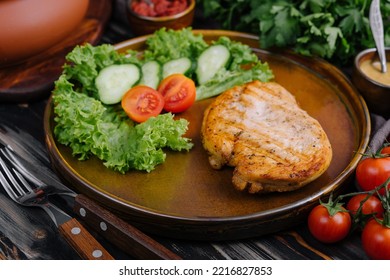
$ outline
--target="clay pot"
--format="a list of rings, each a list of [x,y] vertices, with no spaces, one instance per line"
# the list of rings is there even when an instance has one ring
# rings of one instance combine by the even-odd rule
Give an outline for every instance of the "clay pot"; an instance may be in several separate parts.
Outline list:
[[[88,8],[89,0],[68,0],[64,1],[42,0],[2,0],[0,3],[0,66],[15,64],[23,61],[31,57],[40,53],[58,43],[73,31],[84,17]]]

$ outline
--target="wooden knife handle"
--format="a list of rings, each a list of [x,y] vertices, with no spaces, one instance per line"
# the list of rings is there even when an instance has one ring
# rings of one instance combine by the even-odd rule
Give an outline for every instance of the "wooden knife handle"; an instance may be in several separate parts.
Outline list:
[[[76,219],[72,218],[72,219],[64,223],[59,226],[59,231],[70,245],[75,249],[82,259],[93,260],[112,260],[114,259],[102,246]]]
[[[138,259],[152,259],[175,260],[180,260],[181,258],[167,248],[125,221],[99,205],[84,195],[80,194],[76,196],[75,201],[74,212],[79,216],[93,229],[107,240],[129,254]]]

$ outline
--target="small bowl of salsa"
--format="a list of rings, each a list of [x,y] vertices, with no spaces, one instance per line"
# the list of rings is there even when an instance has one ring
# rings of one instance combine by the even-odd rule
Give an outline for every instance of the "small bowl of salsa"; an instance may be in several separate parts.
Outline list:
[[[157,30],[164,27],[168,29],[181,29],[192,25],[195,9],[195,0],[129,0],[127,6],[127,16],[132,32],[136,35],[142,35],[151,34]]]
[[[381,65],[376,48],[363,50],[355,57],[352,78],[353,82],[364,98],[370,111],[387,117],[390,117],[390,48],[386,48],[385,50],[387,61],[387,72],[383,73],[381,70]]]

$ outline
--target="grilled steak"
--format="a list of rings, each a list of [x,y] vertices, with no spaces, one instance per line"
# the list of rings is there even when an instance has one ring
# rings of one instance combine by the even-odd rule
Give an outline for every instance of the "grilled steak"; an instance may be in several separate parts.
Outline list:
[[[204,115],[201,132],[203,145],[209,155],[209,162],[213,168],[220,169],[225,165],[235,167],[232,180],[235,187],[239,190],[245,190],[251,193],[281,192],[290,191],[300,188],[319,177],[329,166],[332,156],[332,149],[326,134],[320,124],[305,111],[299,107],[293,95],[280,85],[274,82],[265,83],[255,81],[244,85],[235,87],[218,96],[206,110]]]

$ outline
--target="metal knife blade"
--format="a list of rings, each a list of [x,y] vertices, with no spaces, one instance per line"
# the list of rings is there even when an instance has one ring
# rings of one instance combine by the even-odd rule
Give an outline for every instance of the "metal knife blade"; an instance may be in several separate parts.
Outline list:
[[[44,163],[49,161],[46,155],[42,155],[39,151],[43,150],[42,145],[39,141],[27,133],[4,125],[0,125],[0,142],[7,147],[7,154],[14,159],[14,167],[29,180],[41,187],[53,188],[52,192],[74,197],[73,212],[92,228],[100,234],[107,240],[134,257],[141,259],[182,259],[178,255],[171,251],[167,248],[111,212],[106,209],[84,195],[76,193],[61,182],[57,175]]]

